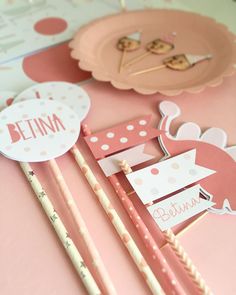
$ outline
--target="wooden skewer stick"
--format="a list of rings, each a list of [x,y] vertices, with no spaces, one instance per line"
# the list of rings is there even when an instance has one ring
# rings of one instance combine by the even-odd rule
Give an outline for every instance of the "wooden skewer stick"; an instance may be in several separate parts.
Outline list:
[[[171,247],[174,252],[179,259],[182,264],[199,291],[200,291],[200,294],[205,295],[213,295],[213,294],[208,287],[195,266],[184,249],[181,245],[179,241],[171,229],[169,229],[162,232],[166,240]],[[122,164],[121,167],[125,174],[128,174],[132,172],[132,170],[126,160],[123,160],[121,164]]]
[[[121,58],[120,61],[119,69],[119,73],[121,73],[121,71],[122,71],[125,58],[126,54],[126,50],[124,49],[122,52]]]
[[[147,51],[142,54],[138,56],[136,56],[136,57],[132,59],[123,66],[124,68],[134,64],[139,61],[140,61],[146,57],[147,56],[151,55],[152,53],[151,51]]]
[[[166,68],[167,67],[164,63],[163,65],[156,66],[151,68],[146,69],[136,72],[130,74],[133,76],[134,76],[150,72],[162,69],[162,68]]]

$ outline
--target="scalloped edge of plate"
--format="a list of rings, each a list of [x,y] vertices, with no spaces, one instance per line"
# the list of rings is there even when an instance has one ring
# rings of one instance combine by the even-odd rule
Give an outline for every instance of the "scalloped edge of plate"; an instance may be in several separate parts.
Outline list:
[[[217,24],[230,38],[232,41],[232,48],[233,52],[232,59],[232,63],[218,77],[201,85],[198,86],[180,89],[167,90],[155,89],[151,89],[135,87],[126,83],[120,82],[111,78],[109,73],[102,67],[100,67],[89,60],[86,56],[87,51],[84,53],[79,42],[78,41],[90,27],[95,25],[100,22],[102,22],[107,19],[120,15],[120,13],[113,14],[94,20],[87,24],[81,27],[72,40],[70,41],[69,46],[72,50],[71,51],[71,57],[74,59],[79,60],[78,65],[81,69],[87,71],[91,72],[93,78],[99,81],[104,82],[109,82],[116,88],[122,90],[133,90],[140,94],[149,95],[159,93],[166,96],[174,96],[182,94],[185,92],[187,93],[194,94],[202,92],[205,88],[210,87],[215,87],[220,85],[223,83],[224,79],[236,73],[236,36],[229,30],[227,26],[210,17],[197,13],[180,10],[166,9],[147,9],[143,10],[138,10],[122,12],[126,14],[133,13],[139,13],[142,11],[166,11],[183,12],[194,15],[199,15],[205,18],[210,22]],[[75,47],[75,43],[79,43],[79,47]]]

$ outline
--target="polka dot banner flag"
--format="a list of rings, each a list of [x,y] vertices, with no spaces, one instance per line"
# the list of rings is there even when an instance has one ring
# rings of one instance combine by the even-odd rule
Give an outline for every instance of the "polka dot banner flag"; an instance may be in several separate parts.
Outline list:
[[[215,171],[209,169],[195,164],[196,150],[194,149],[171,158],[154,164],[139,170],[126,175],[128,180],[131,184],[141,200],[145,205],[151,202],[159,199],[178,190],[196,182],[215,173]]]
[[[150,126],[151,115],[147,115],[139,118],[113,127],[91,135],[85,137],[85,140],[89,147],[92,153],[96,159],[100,159],[119,151],[121,151],[129,148],[143,143],[147,141],[160,135],[162,131],[156,129]]]

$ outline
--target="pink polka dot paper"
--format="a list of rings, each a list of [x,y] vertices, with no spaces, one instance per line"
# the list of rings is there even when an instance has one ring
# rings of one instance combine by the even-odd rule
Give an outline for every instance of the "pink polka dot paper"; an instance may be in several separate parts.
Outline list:
[[[85,138],[86,141],[95,158],[100,159],[119,151],[129,148],[133,146],[141,144],[153,138],[158,136],[161,132],[156,129],[151,127],[150,124],[151,116],[147,115],[131,121],[121,124],[86,137]]]
[[[26,162],[39,162],[44,161],[61,156],[69,150],[74,145],[78,138],[80,130],[80,121],[76,113],[61,103],[55,101],[45,100],[30,100],[11,105],[11,106],[0,112],[0,152],[10,159]]]

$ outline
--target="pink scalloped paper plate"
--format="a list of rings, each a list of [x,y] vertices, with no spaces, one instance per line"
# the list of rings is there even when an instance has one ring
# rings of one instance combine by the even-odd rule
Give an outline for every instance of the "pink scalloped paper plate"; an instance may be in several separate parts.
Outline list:
[[[214,19],[197,14],[182,11],[170,10],[145,10],[139,11],[126,12],[102,18],[92,22],[79,30],[70,44],[72,51],[71,55],[75,59],[79,60],[79,67],[87,71],[91,71],[94,78],[100,81],[104,81],[111,82],[114,87],[121,89],[133,89],[138,92],[144,94],[152,94],[158,92],[170,96],[179,94],[184,91],[192,93],[196,93],[201,91],[208,86],[212,87],[221,84],[224,78],[235,73],[236,51],[235,35],[230,32],[225,25],[216,22]],[[119,74],[118,69],[121,56],[121,52],[116,49],[116,44],[119,38],[130,34],[136,31],[142,31],[142,44],[141,49],[126,54],[126,61],[145,52],[145,44],[156,38],[168,35],[174,32],[176,33],[175,42],[175,49],[167,55],[150,55],[141,61],[131,66],[128,70],[124,70]],[[157,71],[135,76],[131,76],[129,73],[161,64],[161,60],[165,57],[181,53],[186,53],[199,55],[206,54],[212,54],[213,58],[195,65],[195,66],[188,70],[180,72],[171,70],[167,68]]]

